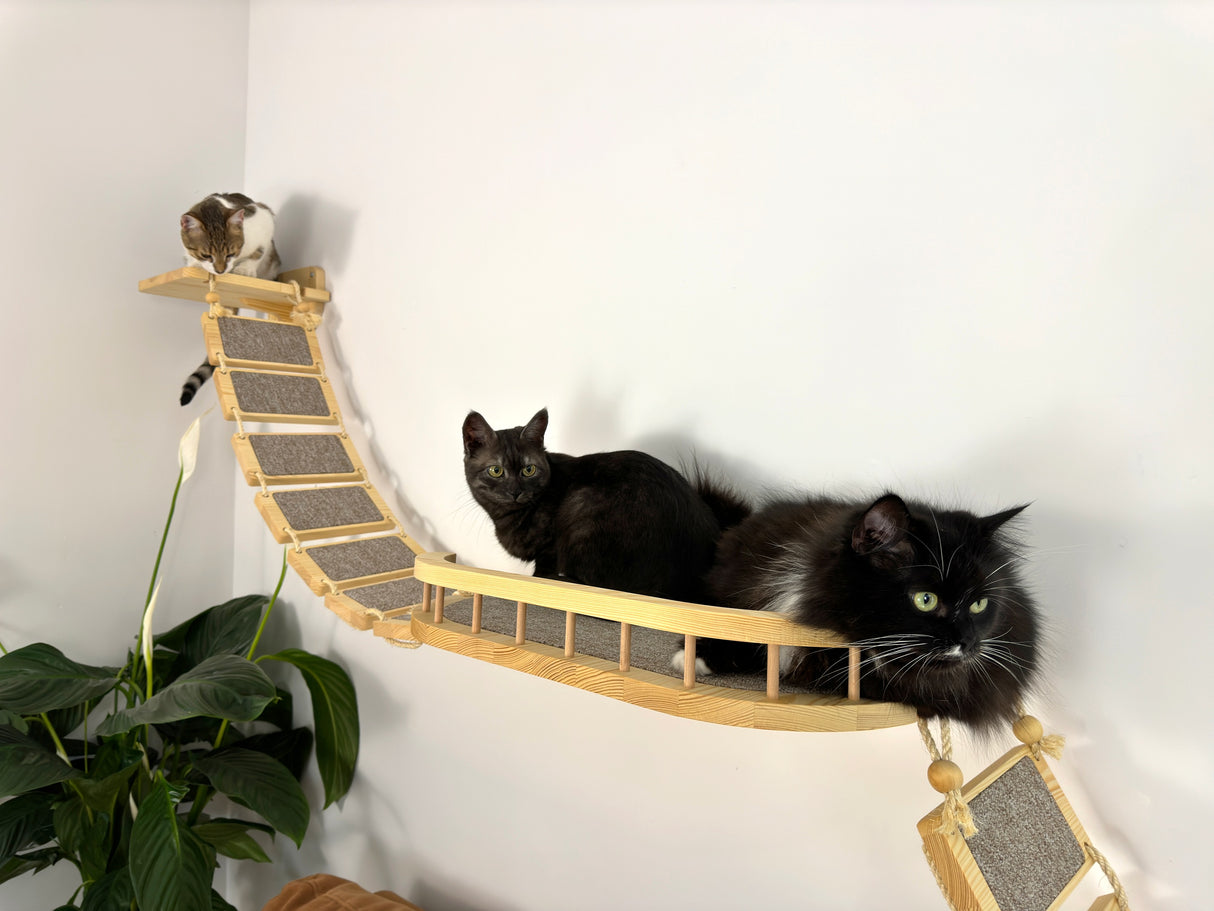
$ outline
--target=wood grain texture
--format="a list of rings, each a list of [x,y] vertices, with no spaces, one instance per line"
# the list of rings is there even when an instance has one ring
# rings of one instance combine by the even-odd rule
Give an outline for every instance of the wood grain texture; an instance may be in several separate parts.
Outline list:
[[[942,835],[936,832],[941,820],[944,807],[943,803],[918,822],[917,828],[923,840],[925,850],[940,875],[945,893],[959,911],[1002,911],[964,837],[959,834]],[[1033,763],[1077,842],[1082,845],[1088,841],[1087,835],[1052,772],[1043,760],[1035,759],[1027,746],[1018,746],[990,765],[961,788],[962,797],[969,802],[1027,757]],[[1083,864],[1045,911],[1057,911],[1095,863],[1085,850]]]
[[[215,277],[215,291],[219,296],[219,305],[235,310],[244,307],[285,319],[290,319],[296,311],[295,287],[288,282],[280,282],[240,275],[228,274]],[[140,292],[203,303],[210,288],[210,273],[199,267],[186,267],[141,280],[137,288]],[[330,299],[329,292],[322,287],[307,287],[301,281],[300,291],[305,310],[318,320],[323,314],[324,306]],[[311,272],[319,274],[320,283],[324,281],[323,270],[318,267],[306,267],[283,275],[292,276],[298,273]]]
[[[362,575],[343,578],[330,578],[316,561],[315,554],[322,554],[329,548],[342,548],[351,543],[398,540],[415,553],[418,545],[407,534],[355,539],[357,541],[315,546],[298,550],[292,547],[287,550],[287,561],[313,592],[318,595],[324,595],[349,589],[414,576],[414,566],[394,568]]]
[[[290,543],[294,540],[309,541],[358,535],[391,530],[397,527],[397,523],[386,504],[374,488],[364,485],[345,485],[304,490],[333,490],[346,489],[363,491],[379,515],[378,519],[355,524],[335,525],[304,529],[293,527],[274,495],[259,493],[254,495],[254,503],[269,529],[276,542],[281,544]]]
[[[414,611],[410,620],[384,620],[373,623],[374,635],[388,639],[416,639],[434,646],[671,715],[725,725],[787,731],[863,731],[908,724],[915,720],[914,710],[901,705],[863,701],[852,703],[841,697],[805,695],[785,695],[770,701],[763,692],[736,690],[702,684],[685,689],[682,680],[639,669],[621,672],[615,661],[583,655],[565,659],[562,649],[529,642],[517,647],[512,637],[488,632],[473,635],[469,627],[448,620],[435,625],[432,613]]]
[[[242,435],[238,433],[232,436],[232,443],[239,466],[247,484],[258,487],[264,478],[265,485],[271,486],[353,482],[361,481],[366,477],[365,468],[353,444],[349,438],[337,433],[325,434],[287,434],[253,433]],[[331,438],[347,458],[351,470],[320,473],[303,473],[270,475],[258,457],[254,445],[254,438],[313,437],[323,436]]]
[[[275,369],[304,374],[320,374],[323,370],[323,363],[316,333],[312,328],[296,327],[297,331],[304,331],[308,351],[312,359],[311,364],[294,364],[286,365],[280,362],[252,359],[235,356],[225,348],[221,334],[219,317],[209,311],[201,315],[205,344],[209,362],[217,367],[221,364],[220,355],[228,366],[238,368]],[[275,325],[274,321],[244,317],[222,317],[231,320],[238,320],[243,323],[267,325]],[[277,325],[294,325],[283,322]]]
[[[318,377],[268,371],[218,370],[212,375],[221,409],[226,420],[235,420],[238,414],[242,421],[252,422],[333,425],[340,423],[338,405],[331,386],[323,377]],[[234,379],[242,376],[252,379],[263,378],[271,382],[289,383],[293,385],[307,384],[313,397],[323,401],[323,412],[293,413],[285,404],[281,410],[265,411],[253,411],[242,408],[234,386]]]
[[[670,632],[756,643],[826,647],[845,647],[848,642],[832,632],[804,627],[776,614],[686,603],[564,582],[465,566],[455,563],[453,554],[424,553],[418,556],[416,563],[417,579],[482,594]]]

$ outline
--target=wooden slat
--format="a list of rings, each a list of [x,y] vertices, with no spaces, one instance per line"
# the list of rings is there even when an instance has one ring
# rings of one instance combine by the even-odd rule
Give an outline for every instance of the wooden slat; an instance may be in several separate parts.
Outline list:
[[[368,630],[376,620],[406,617],[415,609],[420,609],[421,605],[423,584],[410,577],[366,586],[350,588],[337,594],[325,595],[325,605],[345,622],[354,628]],[[448,603],[454,603],[459,597],[448,599]]]
[[[327,538],[344,537],[390,530],[398,525],[386,504],[374,489],[366,485],[337,485],[325,487],[254,494],[255,505],[278,543],[289,543],[294,540],[309,541]],[[315,500],[320,504],[325,498],[349,498],[352,506],[361,503],[370,518],[360,522],[350,521],[342,523],[303,526],[299,519],[299,501]]]
[[[804,627],[774,613],[698,605],[627,593],[553,580],[464,566],[456,563],[452,554],[425,553],[418,556],[416,566],[418,579],[452,588],[602,618],[665,631],[746,642],[817,647],[847,647],[847,641],[832,632]]]
[[[245,307],[272,314],[282,318],[290,318],[297,310],[294,287],[288,282],[279,282],[238,275],[215,275],[215,291],[219,296],[219,305],[231,309]],[[199,302],[204,302],[210,286],[210,274],[199,267],[185,267],[139,281],[139,292]],[[301,295],[305,311],[319,318],[331,296],[324,288],[324,272],[318,267],[306,267],[280,276],[287,279],[311,273],[317,286],[309,287],[301,280]]]
[[[233,368],[269,369],[302,374],[319,374],[324,370],[317,335],[312,327],[307,328],[287,322],[234,316],[218,316],[208,310],[201,319],[209,362],[217,366],[222,362]]]
[[[291,547],[287,552],[288,561],[313,592],[319,595],[327,594],[334,588],[339,591],[412,576],[414,572],[410,557],[405,550],[416,553],[416,548],[408,546],[412,540],[403,534],[359,539],[355,541],[307,547],[300,550]]]
[[[352,482],[364,480],[366,476],[362,461],[349,438],[337,433],[320,434],[300,433],[248,433],[243,435],[233,434],[232,444],[243,475],[250,486],[259,486],[264,478],[265,484],[273,486]],[[258,454],[259,449],[271,452],[271,459],[262,459]],[[307,461],[309,449],[318,450],[310,466]],[[289,472],[272,475],[268,470]]]
[[[943,889],[958,911],[1002,911],[964,837],[957,833],[944,835],[937,832],[944,808],[943,803],[919,822],[917,826],[932,864],[939,871]],[[985,769],[960,789],[967,804],[1026,757],[1036,768],[1062,816],[1080,846],[1088,842],[1088,837],[1052,772],[1043,760],[1035,759],[1028,747],[1020,746],[1010,751]],[[1066,885],[1045,911],[1057,911],[1095,863],[1085,850],[1085,860]]]
[[[690,719],[735,726],[788,731],[863,731],[909,724],[915,720],[914,710],[902,705],[864,701],[850,702],[840,697],[789,694],[770,701],[763,692],[730,689],[702,684],[685,690],[681,680],[636,668],[621,673],[615,661],[583,655],[568,660],[561,649],[532,642],[516,647],[512,637],[485,631],[473,636],[470,628],[446,619],[441,626],[434,624],[432,614],[415,611],[409,621],[381,620],[372,625],[375,635],[389,639],[417,639],[433,646],[570,685],[646,708]]]
[[[275,423],[339,424],[338,406],[330,384],[317,377],[259,371],[237,370],[215,370],[214,380],[222,411],[226,419],[234,421],[238,411],[242,420]],[[238,396],[237,388],[244,389],[243,395]]]

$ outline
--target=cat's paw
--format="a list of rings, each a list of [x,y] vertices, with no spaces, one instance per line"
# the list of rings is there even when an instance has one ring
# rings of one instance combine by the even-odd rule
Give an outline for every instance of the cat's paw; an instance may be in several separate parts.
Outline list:
[[[680,675],[684,674],[685,666],[685,649],[681,648],[671,658],[671,667],[676,673]],[[695,663],[696,676],[708,676],[713,673],[703,658],[697,657]]]

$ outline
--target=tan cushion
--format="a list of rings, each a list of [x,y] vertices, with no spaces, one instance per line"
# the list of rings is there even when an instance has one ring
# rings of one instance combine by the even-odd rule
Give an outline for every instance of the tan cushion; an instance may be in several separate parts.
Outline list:
[[[288,883],[278,895],[263,906],[262,911],[423,911],[419,907],[390,891],[384,890],[371,894],[349,880],[328,874],[314,874]]]

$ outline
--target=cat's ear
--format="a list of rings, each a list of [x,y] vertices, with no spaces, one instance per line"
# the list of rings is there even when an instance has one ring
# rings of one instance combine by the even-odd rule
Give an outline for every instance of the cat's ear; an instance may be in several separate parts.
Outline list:
[[[1031,504],[1023,504],[983,518],[980,520],[983,532],[988,536],[992,534],[1005,524],[1015,518]]]
[[[201,221],[194,216],[187,213],[181,216],[181,228],[183,232],[190,232],[195,231],[201,228]]]
[[[466,457],[471,457],[480,449],[492,442],[496,437],[496,433],[479,413],[475,411],[470,411],[463,424],[463,437],[464,453]]]
[[[245,217],[245,211],[243,207],[236,209],[227,219],[227,223],[229,227],[242,227]]]
[[[544,442],[544,437],[548,423],[548,413],[546,408],[541,408],[522,429],[520,436],[523,441],[542,447]]]
[[[909,512],[901,498],[893,494],[887,494],[876,501],[863,515],[852,532],[852,548],[858,554],[867,555],[883,552],[895,552],[910,551],[906,538],[909,525]]]

